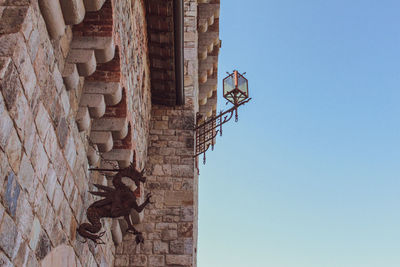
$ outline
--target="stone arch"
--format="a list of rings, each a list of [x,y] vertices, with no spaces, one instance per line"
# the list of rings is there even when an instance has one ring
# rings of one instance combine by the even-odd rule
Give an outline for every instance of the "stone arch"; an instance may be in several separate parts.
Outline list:
[[[55,267],[53,266],[62,267],[75,267],[80,265],[79,260],[76,256],[74,251],[72,247],[67,245],[60,245],[52,250],[42,261],[40,266],[43,267]]]

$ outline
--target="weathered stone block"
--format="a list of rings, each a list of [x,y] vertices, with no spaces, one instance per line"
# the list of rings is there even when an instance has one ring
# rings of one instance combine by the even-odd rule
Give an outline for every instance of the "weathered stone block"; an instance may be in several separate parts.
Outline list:
[[[16,257],[13,263],[14,263],[15,266],[26,266],[26,264],[29,254],[29,248],[26,242],[22,244],[19,249]],[[2,265],[0,264],[0,266],[4,266]]]
[[[45,218],[46,214],[47,205],[49,205],[46,195],[46,192],[44,188],[41,183],[39,183],[36,190],[36,193],[34,201],[34,206],[33,204],[34,211],[41,221],[43,222]]]
[[[149,265],[152,266],[164,266],[165,264],[165,257],[163,256],[155,255],[151,255],[153,256],[149,256]]]
[[[176,155],[181,156],[193,156],[194,154],[194,149],[180,148],[181,149],[176,149]],[[181,164],[186,164],[183,162],[181,162]],[[192,160],[193,162],[193,157]]]
[[[21,30],[22,25],[27,13],[28,9],[28,8],[23,6],[21,7],[7,7],[2,13],[0,27],[0,34],[6,34],[15,33]]]
[[[52,242],[54,246],[57,246],[66,242],[67,239],[65,234],[62,228],[62,226],[58,217],[57,219],[58,221],[55,222],[51,231],[50,236]],[[83,255],[83,252],[82,253]]]
[[[27,101],[23,93],[22,92],[18,92],[16,98],[16,100],[14,106],[10,109],[9,110],[9,114],[11,118],[12,118],[14,122],[16,127],[15,127],[17,131],[21,141],[23,141],[24,136],[25,126],[26,115],[29,111],[29,106]]]
[[[36,174],[42,182],[44,178],[48,168],[49,160],[42,143],[38,137],[35,141],[31,155],[31,161],[32,165],[35,170]]]
[[[61,204],[61,206],[59,212],[60,219],[63,225],[64,230],[69,237],[70,233],[71,221],[72,212],[67,201],[65,199]]]
[[[168,122],[166,121],[158,121],[154,122],[154,129],[159,130],[169,129],[168,128]]]
[[[56,174],[52,166],[48,169],[48,170],[43,184],[45,188],[48,197],[51,201],[53,198],[53,197],[57,180]]]
[[[28,100],[30,100],[34,91],[36,84],[36,78],[33,66],[31,62],[25,42],[18,42],[16,46],[13,58],[16,67],[26,95]]]
[[[148,239],[151,240],[160,240],[161,238],[161,234],[156,232],[154,233],[149,233],[148,235]],[[153,217],[149,216],[147,218],[148,220],[152,220],[150,219]]]
[[[166,263],[169,265],[188,266],[191,266],[192,264],[192,257],[187,255],[167,255],[166,258]]]
[[[174,136],[176,132],[176,131],[172,129],[167,129],[169,130],[163,130],[163,135],[166,135],[167,141],[172,140],[174,140],[175,137]],[[161,137],[160,135],[160,140],[163,140],[165,139],[161,139]]]
[[[171,208],[169,208],[165,211],[165,215],[170,215],[179,216],[181,211],[179,207],[173,208],[169,207]],[[177,229],[176,225],[174,224],[169,224],[171,230],[172,229]]]
[[[129,256],[127,255],[118,255],[118,258],[117,256],[114,263],[116,267],[129,266]]]
[[[72,136],[70,136],[67,141],[64,151],[64,154],[71,169],[74,169],[74,166],[76,158],[76,148],[74,140]]]
[[[55,184],[54,195],[52,200],[53,206],[55,211],[58,212],[59,209],[62,201],[64,200],[64,195],[62,189],[62,187],[59,182],[56,182]],[[67,201],[66,199],[65,201]]]
[[[29,203],[33,206],[34,204],[36,194],[36,190],[40,182],[36,175],[35,175],[33,179],[31,180],[33,180],[33,184],[32,185],[31,190],[28,191],[28,195],[27,195]]]
[[[34,170],[30,161],[28,157],[24,152],[22,158],[22,159],[20,167],[18,179],[20,184],[22,188],[28,191],[32,190],[32,186],[34,178]]]
[[[50,43],[48,44],[45,42],[39,47],[36,58],[33,65],[36,73],[37,83],[40,87],[39,93],[40,99],[43,103],[52,104],[56,97],[57,93],[55,82],[51,72],[48,68],[52,69],[54,65],[54,56],[52,52],[51,45]],[[50,47],[44,47],[48,46]]]
[[[37,115],[35,119],[36,126],[40,137],[43,142],[44,142],[47,132],[52,125],[49,115],[47,111],[42,103],[40,103]]]
[[[157,140],[159,141],[155,141],[151,142],[151,146],[156,147],[167,147],[168,143],[167,141],[163,141]]]
[[[175,154],[175,149],[171,148],[166,148],[162,147],[160,148],[159,149],[159,154],[165,156],[170,156]]]
[[[16,178],[15,174],[12,172],[10,172],[7,177],[7,182],[6,191],[4,197],[4,203],[9,213],[12,217],[15,217],[16,213],[18,200],[20,193],[20,186],[17,181]]]
[[[79,200],[80,198],[78,190],[76,186],[75,185],[72,192],[72,196],[70,201],[70,205],[73,211],[77,216],[78,218],[79,212],[79,208],[82,206],[79,206],[80,204]]]
[[[18,234],[17,228],[14,222],[11,217],[7,214],[5,213],[3,216],[3,220],[2,224],[0,228],[0,246],[5,253],[6,253],[8,257],[12,259],[14,255],[14,251],[16,250],[17,251],[19,247],[16,247],[16,243]]]
[[[144,241],[144,244],[141,245],[140,248],[140,253],[144,254],[148,254],[147,255],[152,253],[153,249],[153,242],[148,240]]]
[[[56,173],[57,177],[58,180],[60,184],[63,184],[66,173],[68,168],[67,164],[54,164],[53,167]],[[56,154],[52,160],[54,161],[52,162],[64,162],[65,160],[61,150],[56,150]]]
[[[192,237],[193,235],[193,223],[189,223],[185,222],[187,223],[179,223],[178,226],[178,236],[181,237]]]
[[[168,223],[156,223],[156,230],[162,230],[171,229],[170,226],[170,224]]]
[[[13,123],[11,119],[8,114],[8,112],[3,109],[3,111],[0,115],[0,146],[4,151],[5,149],[5,148],[8,143],[9,137],[10,139],[10,134],[13,129]],[[2,97],[0,95],[0,101],[2,100]],[[1,105],[3,104],[0,102],[0,106]]]
[[[155,240],[153,244],[153,253],[156,254],[168,254],[169,252],[168,244],[167,242],[163,242],[159,240]]]
[[[31,157],[31,153],[34,142],[35,139],[37,135],[32,112],[29,109],[25,115],[25,117],[24,136],[23,141],[25,152],[29,159]]]
[[[66,143],[68,134],[69,132],[67,121],[64,116],[60,120],[56,130],[57,130],[57,135],[61,148],[63,149]]]
[[[174,141],[168,141],[168,147],[177,148],[181,148],[185,147],[185,143],[184,142]]]
[[[131,255],[136,254],[136,253],[139,249],[139,247],[134,240],[133,236],[128,234],[126,234],[124,238],[125,240],[122,245],[123,251],[121,254]],[[125,223],[122,219],[121,221],[122,222],[121,225],[122,225]],[[124,226],[121,228],[125,228]],[[127,228],[127,225],[126,226]]]
[[[177,239],[177,230],[164,230],[163,229],[161,237],[162,236],[161,240],[162,239],[164,241],[168,241]]]
[[[4,154],[2,150],[0,150],[0,194],[4,194],[5,183],[6,179],[5,178],[11,170],[11,169],[8,164],[8,160],[6,155]],[[1,208],[1,204],[0,206]],[[1,221],[1,217],[0,219]]]
[[[31,231],[32,225],[34,218],[33,211],[31,206],[28,201],[28,196],[23,191],[20,195],[17,208],[16,215],[16,221],[18,230],[21,234],[24,239],[28,239],[29,235]]]
[[[60,96],[58,94],[53,100],[52,98],[52,102],[49,108],[49,114],[52,121],[54,125],[54,127],[57,127],[59,123],[60,119],[66,115],[63,109],[63,108]]]
[[[193,205],[194,201],[193,191],[167,191],[165,195],[165,205],[168,206],[184,206]]]
[[[36,258],[35,253],[34,255],[33,251],[30,251],[27,259],[27,263],[26,266],[35,267],[39,267],[39,263]]]
[[[68,171],[65,177],[64,185],[63,186],[63,190],[65,194],[65,195],[70,202],[72,195],[72,191],[74,187],[74,182],[73,175]]]
[[[184,157],[181,157],[181,160],[180,164],[192,165],[193,166],[195,162],[195,159],[193,158],[193,154],[191,154]]]
[[[185,239],[184,240],[184,254],[186,254],[190,255],[194,254],[193,247],[193,246],[197,244],[194,244],[193,238],[187,238]]]
[[[155,225],[154,223],[149,222],[147,223],[142,223],[143,230],[147,233],[150,233],[154,231]]]
[[[137,255],[131,255],[130,258],[130,262],[131,266],[136,267],[148,266],[147,265],[147,257],[145,255],[141,255],[135,254]],[[118,255],[117,258],[119,257]]]
[[[171,254],[184,254],[184,244],[183,240],[175,240],[170,242],[170,250]]]
[[[169,156],[165,158],[164,163],[169,164],[180,164],[180,157],[176,156]]]
[[[56,157],[59,150],[60,150],[57,140],[56,132],[54,131],[53,127],[50,127],[45,138],[44,143],[44,147],[46,151],[48,157],[53,164],[57,164]]]
[[[171,223],[174,222],[178,222],[180,221],[180,217],[179,216],[175,216],[165,215],[167,216],[163,216],[162,220],[163,222],[167,222]]]
[[[194,210],[193,206],[188,206],[190,207],[182,207],[181,212],[181,221],[186,222],[190,222],[194,220]]]
[[[14,266],[4,253],[1,250],[0,253],[0,266],[7,267],[12,267]]]
[[[68,115],[74,110],[71,107],[71,105],[68,93],[66,90],[62,90],[59,96],[61,102],[62,110],[62,115],[66,117],[68,117]]]
[[[32,63],[33,61],[34,63],[37,53],[40,43],[40,38],[39,31],[35,28],[34,28],[31,33],[27,44],[28,52],[29,55]]]
[[[162,166],[157,164],[155,164],[152,173],[152,175],[160,176],[165,174],[164,173],[162,169]]]
[[[0,35],[0,56],[12,56],[14,52],[16,45],[19,42],[23,42],[23,37],[21,34],[17,33],[13,33],[13,34]]]
[[[17,132],[13,129],[12,128],[8,142],[5,148],[5,151],[7,155],[11,168],[13,169],[15,174],[18,174],[19,169],[20,165],[21,159],[22,146],[17,134]]]
[[[0,59],[0,80],[3,80],[5,77],[8,72],[9,74],[9,68],[12,67],[12,62],[10,57],[6,56],[1,56]]]
[[[194,175],[194,166],[188,165],[173,165],[171,166],[172,172],[172,176],[177,177],[193,177]]]

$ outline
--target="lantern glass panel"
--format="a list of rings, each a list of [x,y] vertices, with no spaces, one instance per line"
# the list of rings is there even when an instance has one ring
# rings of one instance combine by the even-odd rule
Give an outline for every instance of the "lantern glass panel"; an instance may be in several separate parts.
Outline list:
[[[235,88],[235,78],[233,74],[231,74],[223,80],[223,94],[224,98],[225,98],[229,101],[233,103],[234,103],[233,95],[231,93]]]
[[[238,73],[238,89],[240,90],[240,94],[238,94],[238,103],[239,103],[244,100],[248,98],[248,83],[247,79],[242,76],[242,75]]]

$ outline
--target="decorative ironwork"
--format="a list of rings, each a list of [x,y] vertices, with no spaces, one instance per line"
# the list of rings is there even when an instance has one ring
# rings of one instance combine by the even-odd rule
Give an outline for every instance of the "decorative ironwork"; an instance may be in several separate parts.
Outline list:
[[[220,114],[209,119],[194,128],[196,135],[196,149],[194,157],[196,157],[203,154],[203,164],[205,164],[206,158],[205,153],[210,147],[214,150],[215,139],[219,132],[222,137],[222,125],[231,120],[234,115],[235,117],[235,121],[238,122],[238,107],[247,103],[252,99],[248,97],[248,80],[236,70],[231,74],[230,74],[223,80],[224,94],[224,98],[233,104],[234,106],[225,111],[221,111]]]
[[[111,218],[124,217],[128,225],[128,232],[137,235],[135,239],[136,243],[143,243],[144,239],[142,233],[136,230],[132,224],[130,217],[131,210],[133,209],[140,213],[150,202],[151,194],[148,193],[144,202],[140,205],[137,204],[136,197],[134,193],[127,185],[122,182],[122,177],[130,178],[139,188],[140,182],[144,183],[146,179],[144,176],[144,169],[140,172],[136,170],[135,164],[131,163],[129,167],[122,169],[103,169],[93,168],[88,170],[95,171],[110,171],[117,172],[117,174],[113,176],[112,181],[114,188],[98,184],[94,184],[95,187],[101,191],[88,191],[94,195],[104,197],[104,198],[93,203],[88,207],[86,215],[89,223],[82,223],[77,230],[82,237],[90,239],[97,244],[105,244],[101,239],[105,232],[98,233],[101,229],[102,225],[100,221],[101,218]]]

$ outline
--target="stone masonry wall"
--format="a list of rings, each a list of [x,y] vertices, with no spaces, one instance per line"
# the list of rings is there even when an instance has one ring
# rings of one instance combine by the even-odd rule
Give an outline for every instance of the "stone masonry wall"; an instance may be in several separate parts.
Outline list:
[[[116,266],[193,266],[194,244],[194,225],[195,221],[194,198],[194,187],[197,182],[194,178],[194,172],[195,166],[193,156],[193,130],[194,114],[192,108],[168,108],[164,106],[153,106],[152,113],[152,126],[150,132],[150,144],[148,152],[148,161],[146,166],[149,171],[145,188],[145,193],[151,191],[153,203],[146,208],[143,221],[139,227],[144,233],[145,243],[137,246],[132,235],[126,235],[123,244],[117,247]]]
[[[56,40],[49,36],[39,5],[42,0],[2,0],[0,4],[0,266],[39,266],[46,257],[48,265],[58,256],[52,254],[62,250],[55,249],[61,247],[68,251],[73,263],[64,261],[64,266],[113,266],[115,250],[110,231],[111,219],[102,220],[103,228],[106,232],[102,239],[107,245],[95,246],[92,242],[82,243],[83,239],[76,234],[76,229],[79,224],[87,220],[85,215],[87,207],[95,200],[87,191],[93,188],[93,183],[101,181],[105,179],[97,173],[88,171],[87,151],[89,146],[85,132],[80,132],[75,121],[80,97],[85,80],[92,81],[95,76],[97,80],[102,75],[107,82],[107,72],[113,72],[117,66],[121,74],[113,75],[111,79],[122,78],[118,80],[124,88],[126,108],[125,113],[130,124],[129,147],[136,150],[139,168],[143,167],[147,157],[147,147],[150,119],[150,98],[149,79],[143,3],[139,0],[132,1],[108,0],[104,3],[104,8],[112,9],[113,18],[112,23],[113,37],[117,46],[115,58],[110,63],[98,64],[98,69],[92,77],[79,78],[79,87],[75,90],[67,90],[64,84],[62,74],[73,36],[73,26],[66,26],[64,34]],[[122,141],[115,146],[124,146]],[[88,18],[94,15],[88,12]],[[105,111],[112,112],[112,107]],[[110,23],[109,19],[103,23]],[[78,33],[80,26],[76,26]]]
[[[0,208],[0,266],[39,266],[41,260],[54,248],[62,244],[66,244],[74,248],[78,266],[112,265],[113,259],[113,249],[101,248],[79,242],[76,237],[76,228],[83,218],[84,208],[89,198],[87,191],[89,178],[84,141],[80,135],[75,122],[71,99],[76,97],[65,89],[61,73],[63,58],[68,51],[70,28],[66,28],[66,33],[62,39],[50,40],[37,1],[20,0],[22,1],[1,1],[0,8],[1,19],[0,44],[0,162],[1,203]],[[112,239],[108,233],[105,240]]]
[[[146,167],[147,173],[147,181],[145,185],[145,193],[151,192],[153,204],[146,207],[143,222],[136,227],[144,233],[145,240],[144,244],[136,245],[133,235],[125,235],[123,243],[116,248],[116,259],[115,266],[196,266],[197,242],[197,233],[198,181],[196,161],[193,157],[194,149],[194,135],[193,130],[197,108],[198,74],[197,49],[197,2],[193,0],[185,0],[185,85],[186,105],[179,107],[170,107],[158,105],[153,105],[151,115],[150,137]]]

